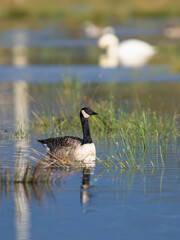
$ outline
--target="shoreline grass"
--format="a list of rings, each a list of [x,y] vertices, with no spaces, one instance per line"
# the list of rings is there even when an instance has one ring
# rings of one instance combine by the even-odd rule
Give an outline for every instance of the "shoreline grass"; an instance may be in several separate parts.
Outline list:
[[[63,3],[59,0],[46,1],[42,0],[34,1],[36,0],[26,1],[12,1],[2,0],[1,4],[0,19],[9,19],[22,21],[20,20],[25,19],[40,19],[44,20],[51,19],[58,19],[62,22],[71,27],[76,26],[81,22],[88,20],[90,20],[97,24],[111,24],[115,22],[120,22],[125,19],[137,17],[145,18],[148,17],[158,18],[167,17],[176,17],[180,16],[180,4],[178,0],[175,0],[172,5],[171,2],[164,0],[163,1],[159,0],[153,0],[149,5],[141,0],[130,1],[124,0],[118,2],[117,0],[112,1],[108,1],[98,2],[94,0],[84,2],[80,0],[74,2],[74,1],[63,2]]]

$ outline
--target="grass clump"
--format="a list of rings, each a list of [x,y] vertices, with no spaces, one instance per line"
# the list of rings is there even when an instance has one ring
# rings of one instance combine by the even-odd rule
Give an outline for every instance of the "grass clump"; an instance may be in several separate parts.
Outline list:
[[[137,109],[130,112],[125,111],[121,108],[115,105],[112,100],[102,101],[99,103],[95,103],[91,104],[93,109],[99,113],[99,115],[90,120],[91,130],[94,140],[110,139],[127,139],[130,144],[134,146],[138,143],[145,147],[151,142],[156,142],[157,140],[164,144],[168,144],[170,142],[178,136],[179,136],[178,125],[178,115],[174,114],[173,116],[157,114],[156,112],[149,110]],[[72,107],[70,113],[63,110],[56,114],[49,114],[49,116],[45,116],[43,113],[34,112],[34,120],[32,123],[32,129],[36,130],[41,134],[49,132],[53,135],[59,133],[58,135],[62,135],[68,133],[73,133],[77,134],[82,135],[81,131],[81,127],[79,117],[79,109],[81,108],[76,105],[73,109]]]
[[[95,141],[106,141],[114,147],[115,143],[115,153],[108,155],[105,160],[97,159],[97,163],[106,168],[112,169],[113,168],[117,169],[118,168],[125,169],[129,168],[140,169],[147,167],[153,168],[157,166],[164,166],[163,151],[170,143],[175,143],[176,139],[179,135],[178,120],[178,114],[172,115],[174,116],[157,113],[149,109],[145,110],[140,108],[130,111],[125,111],[124,109],[117,106],[112,99],[99,102],[91,102],[91,108],[100,114],[99,115],[90,120],[91,130],[92,136]],[[59,136],[73,134],[78,136],[82,136],[81,127],[79,117],[79,108],[76,104],[73,109],[72,107],[71,112],[61,111],[56,115],[49,115],[49,117],[45,117],[45,115],[36,113],[34,116],[35,118],[32,127],[39,130],[37,131],[41,134],[49,132],[56,137]],[[148,156],[150,150],[152,152],[151,146],[155,146],[156,154],[158,156],[158,161],[154,161],[151,157]]]
[[[156,146],[155,152],[152,153],[152,149],[148,151],[145,150],[141,148],[131,148],[131,146],[126,142],[120,143],[116,142],[116,149],[114,153],[115,154],[109,155],[103,160],[99,158],[97,158],[97,165],[99,165],[106,169],[116,170],[120,168],[120,169],[124,170],[129,169],[133,169],[142,171],[151,169],[164,168],[165,166],[165,154],[166,150],[160,145]]]

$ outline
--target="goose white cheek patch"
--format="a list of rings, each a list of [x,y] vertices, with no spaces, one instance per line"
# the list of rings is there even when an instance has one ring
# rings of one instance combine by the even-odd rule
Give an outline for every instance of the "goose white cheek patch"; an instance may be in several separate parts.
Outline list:
[[[91,115],[88,114],[83,110],[82,109],[82,113],[85,118],[87,118]]]

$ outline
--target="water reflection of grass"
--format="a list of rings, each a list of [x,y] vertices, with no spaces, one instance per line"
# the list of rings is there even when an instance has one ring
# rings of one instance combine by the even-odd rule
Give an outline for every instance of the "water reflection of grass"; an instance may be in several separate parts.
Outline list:
[[[36,158],[36,159],[29,155],[29,159],[38,161],[38,163],[36,164],[31,164],[29,160],[29,162],[26,166],[24,169],[24,167],[16,166],[14,170],[12,171],[9,169],[4,169],[1,165],[0,170],[0,184],[12,184],[10,183],[16,184],[20,183],[27,184],[52,184],[56,182],[60,182],[65,176],[73,174],[77,171],[79,171],[82,169],[76,164],[72,163],[72,168],[70,169],[69,161],[66,162],[65,161],[60,163],[60,162],[56,160],[58,159],[54,160],[54,164],[50,163],[49,161],[45,162],[41,160]],[[68,166],[67,167],[67,162],[68,162]],[[18,176],[21,175],[21,178]]]

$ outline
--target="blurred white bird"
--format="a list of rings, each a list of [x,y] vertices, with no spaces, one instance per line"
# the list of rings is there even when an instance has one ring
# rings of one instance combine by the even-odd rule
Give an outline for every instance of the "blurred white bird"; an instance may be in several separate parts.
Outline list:
[[[170,27],[166,27],[164,31],[164,35],[168,38],[173,39],[180,39],[180,26],[168,26]]]
[[[105,27],[101,27],[97,26],[93,23],[89,21],[85,21],[87,22],[84,22],[83,26],[83,30],[86,36],[90,38],[95,38],[99,37],[104,34],[110,33],[114,33],[114,31],[113,27],[109,26]]]
[[[131,39],[123,41],[120,44],[117,36],[113,34],[106,34],[99,38],[98,42],[98,46],[101,48],[105,48],[107,49],[106,56],[100,57],[100,65],[107,68],[108,60],[112,65],[109,66],[111,67],[115,67],[119,64],[118,63],[124,66],[129,67],[140,67],[146,64],[149,59],[156,53],[155,48],[148,43],[145,42],[137,39]]]

